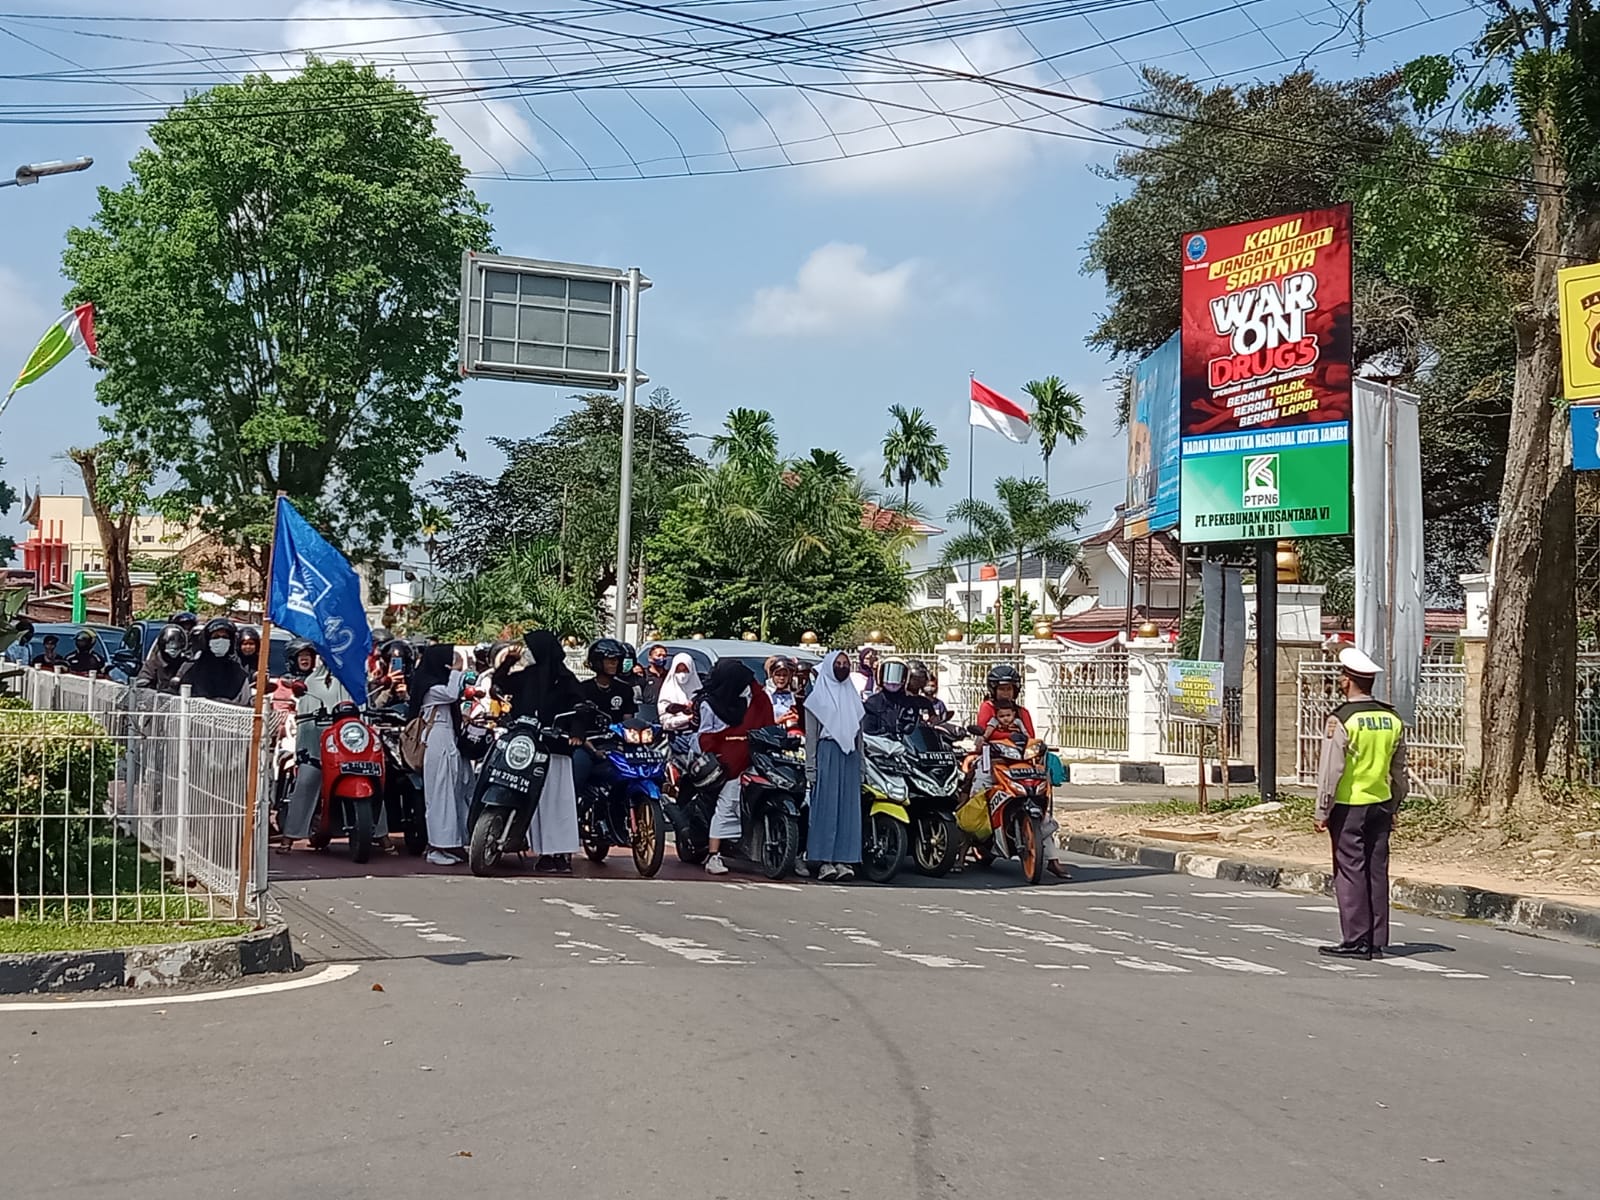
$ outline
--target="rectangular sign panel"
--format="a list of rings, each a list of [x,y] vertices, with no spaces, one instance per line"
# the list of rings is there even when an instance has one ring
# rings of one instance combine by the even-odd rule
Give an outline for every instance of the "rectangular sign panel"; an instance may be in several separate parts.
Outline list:
[[[1563,269],[1558,272],[1559,313],[1562,345],[1564,396],[1571,402],[1600,400],[1600,263]]]
[[[1134,367],[1128,414],[1129,453],[1127,498],[1124,513],[1125,537],[1140,538],[1177,527],[1179,520],[1178,408],[1179,404],[1180,338],[1176,333]]]
[[[1181,384],[1179,409],[1181,540],[1190,543],[1349,534],[1351,527],[1350,421],[1351,417],[1352,298],[1349,205],[1282,216],[1185,235],[1182,241]]]
[[[1169,660],[1167,667],[1166,711],[1168,719],[1185,720],[1220,725],[1223,718],[1223,663],[1214,661]]]

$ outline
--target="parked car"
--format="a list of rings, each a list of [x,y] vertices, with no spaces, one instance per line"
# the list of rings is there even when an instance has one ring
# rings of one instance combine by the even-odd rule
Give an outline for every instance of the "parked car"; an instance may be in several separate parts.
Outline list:
[[[109,663],[113,662],[115,653],[122,648],[124,631],[115,627],[92,624],[81,624],[49,622],[35,624],[33,639],[29,650],[36,656],[41,652],[43,637],[53,634],[58,640],[58,651],[63,658],[69,655],[75,650],[75,641],[80,630],[87,630],[96,636],[96,652]]]
[[[651,641],[640,646],[640,654],[646,654],[649,646],[664,645],[671,657],[681,652],[689,655],[702,679],[708,674],[712,666],[721,658],[734,658],[752,669],[758,683],[766,683],[765,661],[772,655],[781,655],[816,666],[821,660],[821,654],[813,647],[790,646],[736,639],[690,639],[684,640]]]
[[[123,632],[124,659],[132,657],[134,666],[130,674],[136,672],[166,622],[155,620],[135,620]],[[275,627],[271,633],[268,662],[269,674],[275,677],[284,675],[287,659],[286,649],[292,635]]]

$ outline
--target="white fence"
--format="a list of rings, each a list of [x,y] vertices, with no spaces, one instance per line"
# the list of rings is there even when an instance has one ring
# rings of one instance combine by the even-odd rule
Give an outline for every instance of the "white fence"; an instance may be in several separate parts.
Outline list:
[[[22,697],[34,710],[0,710],[0,884],[0,906],[18,915],[63,916],[100,920],[165,920],[237,915],[252,715],[246,708],[139,690],[105,681],[29,670],[22,675]],[[259,915],[265,891],[269,785],[262,784],[246,913]]]
[[[1018,654],[1003,644],[942,646],[937,652],[942,696],[958,720],[971,720],[986,695],[989,670],[1002,663],[1014,666],[1024,677],[1023,703],[1030,708],[1038,734],[1051,745],[1073,755],[1092,757],[1118,757],[1128,750],[1129,706],[1128,652],[1121,644],[1083,652],[1035,642]]]

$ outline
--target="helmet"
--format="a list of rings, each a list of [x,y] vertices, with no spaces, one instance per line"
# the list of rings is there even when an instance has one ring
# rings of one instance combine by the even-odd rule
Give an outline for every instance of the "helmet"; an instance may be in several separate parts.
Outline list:
[[[613,658],[620,660],[627,657],[627,647],[618,640],[611,638],[600,638],[590,645],[586,657],[586,663],[591,670],[597,673],[601,672],[603,660]]]
[[[198,617],[192,612],[185,611],[173,614],[168,623],[180,626],[187,631],[192,629],[198,624]]]
[[[686,762],[681,779],[683,783],[693,789],[704,790],[715,786],[721,782],[724,774],[720,761],[713,755],[704,751],[696,751]]]
[[[241,644],[246,641],[254,641],[259,645],[261,638],[260,629],[252,625],[246,625],[238,628],[238,640]]]
[[[1017,698],[1020,698],[1022,687],[1022,679],[1016,668],[1010,664],[1000,663],[991,668],[987,676],[987,692],[990,699],[994,699],[997,687],[1002,683],[1011,683],[1015,690]]]
[[[793,659],[784,655],[772,655],[767,658],[764,664],[765,675],[770,679],[775,670],[786,670],[793,675],[796,663]]]
[[[87,629],[80,629],[75,638],[75,643],[79,650],[88,651],[94,648],[96,641],[95,633]]]
[[[878,686],[887,692],[897,692],[903,690],[909,673],[908,665],[904,659],[890,658],[882,661],[878,669]]]
[[[907,686],[909,690],[919,693],[925,688],[931,675],[928,665],[921,660],[913,659],[907,663]]]
[[[625,673],[634,669],[637,664],[637,652],[635,646],[630,643],[623,643],[623,647],[624,653],[622,666]]]
[[[300,655],[304,652],[309,651],[315,656],[317,648],[309,641],[302,638],[295,638],[289,642],[286,648],[286,672],[289,676],[298,677],[303,677],[310,672],[301,670],[298,662]]]
[[[157,639],[157,650],[167,662],[176,663],[185,657],[189,650],[190,641],[188,632],[175,622],[162,627]]]

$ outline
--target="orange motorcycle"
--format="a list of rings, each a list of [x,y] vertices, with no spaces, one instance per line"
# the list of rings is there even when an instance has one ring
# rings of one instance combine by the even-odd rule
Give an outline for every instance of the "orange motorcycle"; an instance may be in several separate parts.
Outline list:
[[[990,865],[998,858],[1016,858],[1021,865],[1028,884],[1038,884],[1042,880],[1047,860],[1044,828],[1051,809],[1051,787],[1043,742],[1036,738],[1027,739],[1018,734],[1018,743],[999,741],[987,743],[989,786],[976,792],[969,803],[973,811],[957,814],[981,865]],[[981,738],[983,732],[975,726],[968,731]]]

